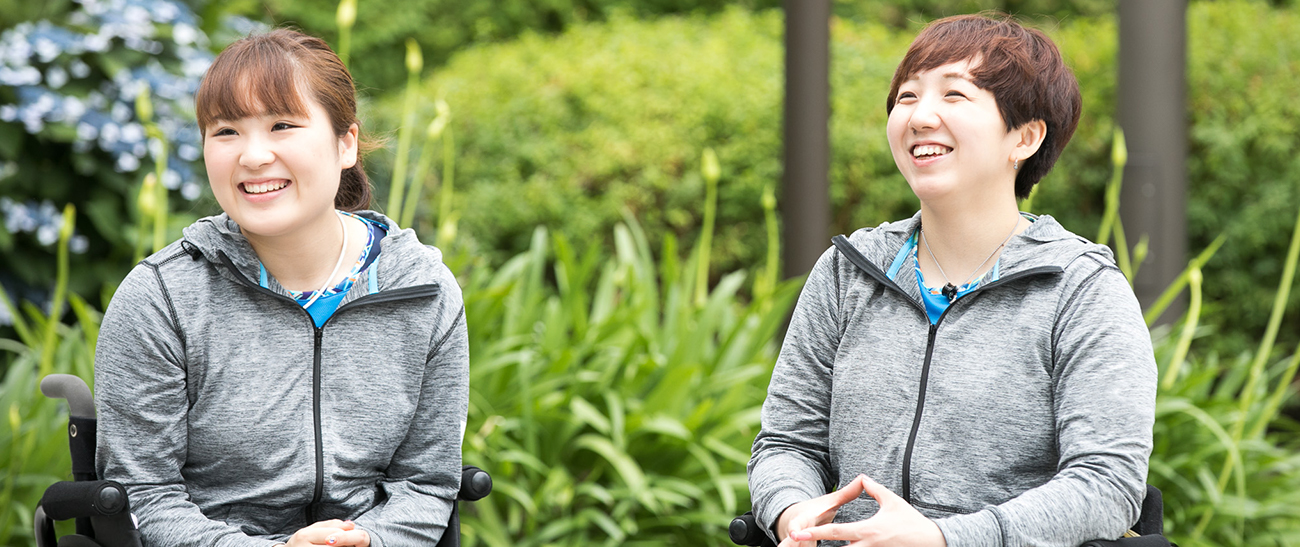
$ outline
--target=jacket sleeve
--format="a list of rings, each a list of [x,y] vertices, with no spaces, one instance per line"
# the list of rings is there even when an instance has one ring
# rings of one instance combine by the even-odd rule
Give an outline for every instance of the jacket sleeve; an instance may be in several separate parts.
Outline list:
[[[1059,446],[1059,469],[1051,480],[1002,504],[973,513],[936,520],[950,547],[973,545],[1033,545],[1072,547],[1093,539],[1116,539],[1138,520],[1144,493],[1152,442],[1157,371],[1149,335],[1136,299],[1123,277],[1113,266],[1103,266],[1092,272],[1064,302],[1053,331],[1054,408]]]
[[[98,415],[96,463],[99,476],[122,483],[127,489],[132,512],[138,519],[146,546],[179,546],[264,547],[276,542],[246,536],[239,529],[207,518],[191,500],[180,473],[186,459],[188,402],[184,344],[161,281],[154,267],[146,262],[136,266],[119,287],[105,313],[96,350],[95,365],[95,397]]]
[[[833,489],[828,443],[833,363],[841,335],[838,304],[837,252],[832,248],[822,255],[809,275],[797,303],[777,360],[761,413],[761,429],[753,445],[748,475],[754,513],[759,524],[771,536],[778,517],[790,505],[822,495]]]
[[[438,330],[429,353],[415,419],[395,453],[379,486],[386,499],[354,520],[358,526],[370,533],[372,547],[436,544],[444,532],[459,490],[461,471],[461,449],[468,407],[468,337],[462,298],[455,280],[447,271],[437,323],[447,326]]]

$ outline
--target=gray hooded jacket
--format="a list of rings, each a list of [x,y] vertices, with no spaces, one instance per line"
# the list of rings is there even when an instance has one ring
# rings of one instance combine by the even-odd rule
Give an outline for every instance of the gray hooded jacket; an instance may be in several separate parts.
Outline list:
[[[225,215],[203,218],[184,230],[184,237],[139,263],[124,280],[105,313],[95,359],[96,399],[99,414],[98,475],[126,484],[132,508],[148,546],[268,546],[317,520],[350,519],[369,532],[373,546],[432,545],[441,536],[459,487],[462,434],[467,413],[468,379],[467,335],[461,291],[437,249],[419,244],[414,234],[377,213],[361,212],[390,226],[376,263],[378,291],[371,295],[366,282],[357,283],[321,329],[273,278],[265,289],[258,286],[259,261],[236,224]]]
[[[858,230],[847,240],[865,261],[860,266],[835,247],[823,254],[806,281],[781,350],[762,411],[762,425],[749,466],[749,481],[757,520],[769,531],[787,506],[831,492],[863,473],[892,490],[938,524],[949,547],[1030,545],[1071,547],[1096,538],[1115,539],[1136,522],[1143,499],[1154,417],[1156,371],[1150,339],[1134,295],[1106,249],[1072,234],[1045,215],[1009,242],[1001,257],[1001,277],[956,300],[932,327],[923,308],[910,256],[893,282],[883,273],[919,222],[919,215],[909,220]],[[879,510],[876,501],[865,495],[839,509],[836,522],[860,522]]]

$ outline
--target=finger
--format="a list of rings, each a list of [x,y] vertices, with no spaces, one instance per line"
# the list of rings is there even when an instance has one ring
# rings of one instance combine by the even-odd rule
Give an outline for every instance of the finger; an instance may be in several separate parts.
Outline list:
[[[840,523],[833,523],[804,529],[791,534],[790,537],[798,541],[841,540],[853,540],[860,539],[855,523],[844,524]]]
[[[346,529],[351,529],[346,527],[349,521],[345,521],[338,519],[329,519],[331,520],[318,521],[304,528],[305,529],[325,528]]]
[[[342,531],[331,534],[326,538],[325,545],[338,547],[349,546],[369,545],[369,536],[364,530],[350,530],[348,531]]]
[[[865,475],[859,475],[843,487],[832,494],[833,498],[836,502],[837,507],[857,499],[865,490],[863,482]]]
[[[314,523],[297,531],[293,537],[300,541],[313,545],[331,545],[327,543],[329,537],[337,533],[346,532],[353,529],[355,525],[351,523],[335,519]]]
[[[908,506],[907,502],[886,487],[865,476],[861,476],[861,482],[863,483],[865,492],[873,498],[879,503],[882,510],[888,507],[894,507],[901,503]]]

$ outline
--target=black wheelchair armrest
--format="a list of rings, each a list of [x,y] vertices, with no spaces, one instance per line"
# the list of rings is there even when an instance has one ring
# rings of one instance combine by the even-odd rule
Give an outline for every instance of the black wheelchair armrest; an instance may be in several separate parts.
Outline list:
[[[57,540],[59,546],[73,545],[77,542],[86,545],[100,544],[109,547],[139,547],[141,543],[140,535],[130,514],[129,503],[125,487],[114,481],[92,481],[58,482],[47,488],[38,506],[38,518],[33,518],[39,546],[54,545],[53,521],[73,519],[89,519],[93,530],[93,542],[89,535],[66,536]]]
[[[758,547],[774,547],[772,541],[757,523],[752,511],[732,519],[728,529],[729,537],[734,544],[743,546]]]
[[[457,499],[461,501],[477,501],[485,497],[491,493],[493,484],[490,475],[485,471],[474,466],[463,466],[461,484]]]

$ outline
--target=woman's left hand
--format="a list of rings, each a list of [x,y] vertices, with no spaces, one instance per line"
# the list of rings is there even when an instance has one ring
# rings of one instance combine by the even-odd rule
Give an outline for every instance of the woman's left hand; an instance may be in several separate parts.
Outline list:
[[[862,521],[847,523],[831,523],[792,532],[790,538],[797,541],[818,540],[837,540],[850,541],[849,547],[867,547],[881,545],[915,547],[946,547],[946,540],[935,522],[921,514],[914,507],[885,487],[868,477],[860,477],[867,493],[879,502],[880,509],[874,516]]]

